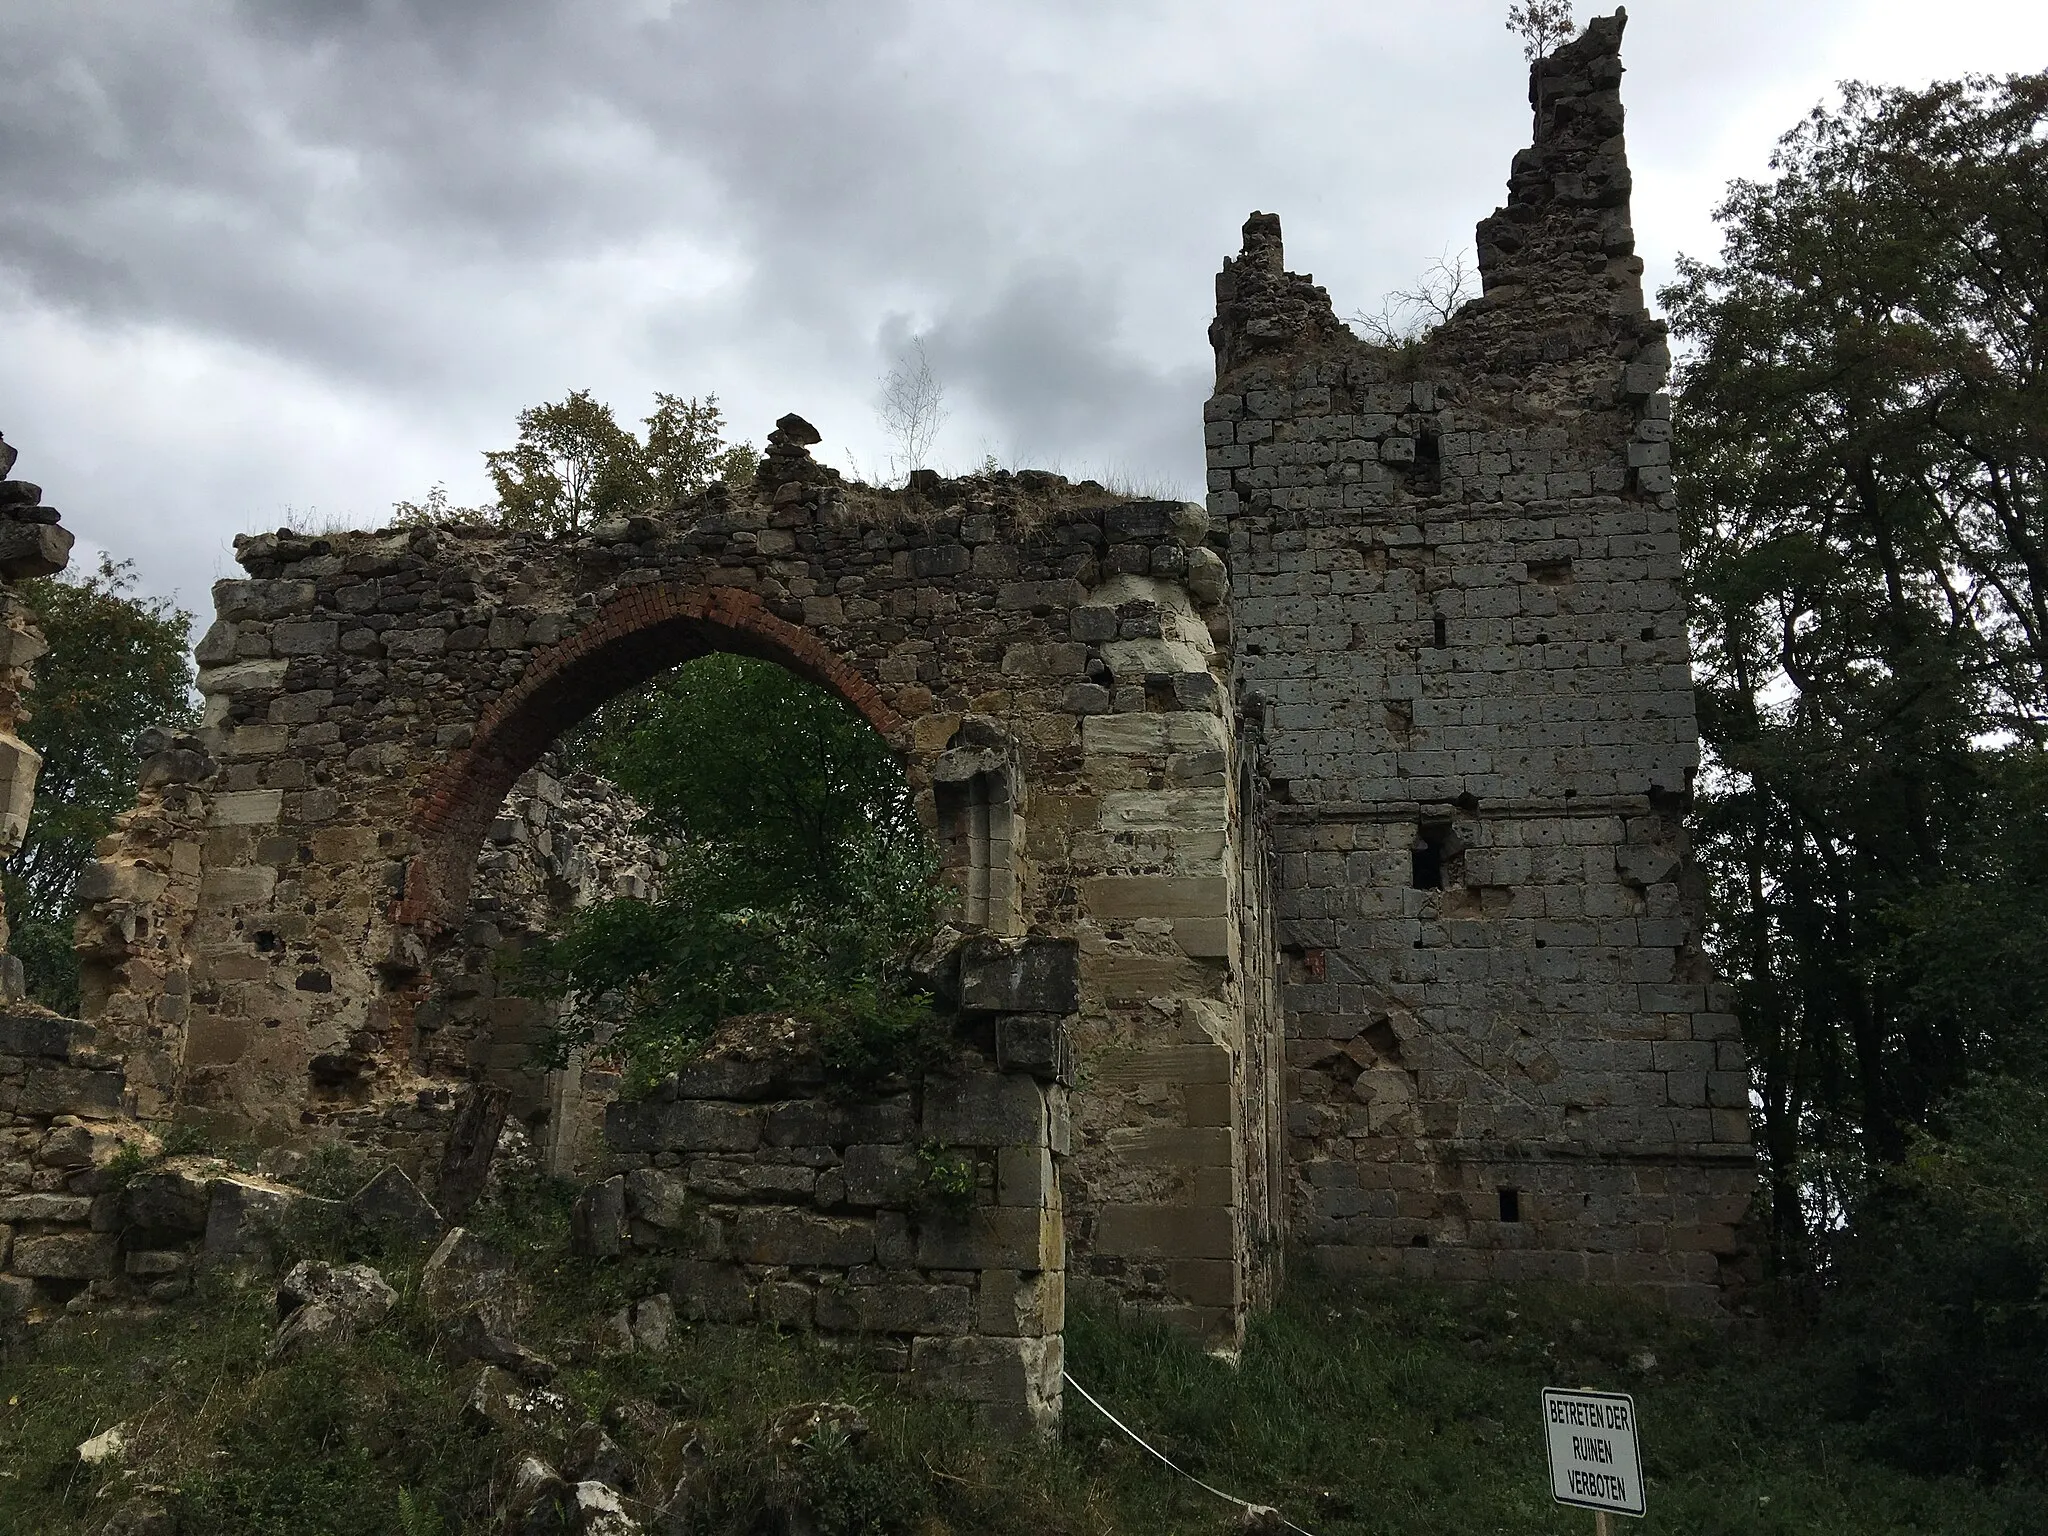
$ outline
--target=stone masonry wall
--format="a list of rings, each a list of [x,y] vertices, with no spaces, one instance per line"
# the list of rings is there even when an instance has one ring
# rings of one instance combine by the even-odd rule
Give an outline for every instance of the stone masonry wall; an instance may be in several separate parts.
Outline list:
[[[840,1338],[923,1394],[971,1404],[989,1429],[1049,1432],[1060,1414],[1065,1268],[1060,1170],[1069,1147],[1070,1023],[1078,986],[1071,942],[969,942],[953,996],[965,1006],[962,1045],[947,1068],[853,1092],[834,1084],[812,1031],[796,1021],[766,1016],[729,1022],[698,1061],[664,1082],[650,1099],[611,1105],[605,1129],[617,1173],[582,1196],[577,1216],[584,1243],[598,1254],[636,1250],[674,1257],[669,1290],[682,1316],[709,1323],[758,1323]]]
[[[91,1287],[119,1283],[120,1195],[108,1185],[105,1168],[124,1147],[147,1147],[150,1137],[132,1118],[120,1061],[99,1049],[93,1029],[24,1001],[21,963],[0,953],[0,1322],[9,1322],[41,1306],[68,1302]],[[17,852],[26,834],[40,758],[19,736],[33,684],[30,666],[47,648],[18,583],[63,571],[73,541],[34,483],[10,478],[18,453],[0,440],[0,674],[0,860]],[[7,938],[6,918],[0,914],[0,952]]]
[[[640,807],[609,782],[585,772],[565,772],[551,758],[516,781],[480,852],[466,916],[432,952],[429,988],[413,1015],[423,1075],[452,1081],[475,1077],[509,1091],[511,1115],[527,1127],[549,1170],[564,1177],[590,1172],[600,1159],[603,1109],[616,1091],[619,1072],[604,1059],[602,1025],[593,1047],[576,1049],[565,1069],[544,1072],[534,1065],[536,1050],[562,1022],[559,1008],[514,993],[505,969],[519,948],[558,932],[571,913],[595,900],[617,897],[645,899],[652,894],[662,853],[637,829]]]
[[[771,659],[835,691],[891,741],[961,893],[956,919],[967,930],[1076,940],[1081,955],[1075,1136],[1067,1209],[1078,1271],[1134,1304],[1231,1340],[1273,1248],[1246,1191],[1270,1157],[1241,1102],[1247,1064],[1276,1057],[1277,1041],[1245,1039],[1243,940],[1230,901],[1239,860],[1224,569],[1201,507],[1118,500],[1097,486],[1034,472],[948,482],[924,473],[901,493],[845,486],[806,453],[815,433],[793,416],[780,426],[760,483],[554,539],[487,525],[389,529],[314,539],[282,532],[239,541],[246,577],[216,585],[217,619],[198,647],[204,726],[148,758],[138,804],[87,878],[85,1013],[122,1056],[144,1117],[212,1119],[281,1141],[331,1132],[432,1139],[455,1073],[500,1050],[488,999],[458,1051],[435,982],[462,937],[475,870],[509,790],[567,727],[665,668],[718,649]]]
[[[60,525],[58,510],[43,504],[41,486],[11,477],[19,452],[0,436],[0,862],[17,853],[26,834],[41,758],[17,733],[29,716],[28,697],[33,688],[32,665],[48,648],[17,583],[50,576],[65,570],[74,536]],[[20,961],[5,954],[8,932],[4,911],[0,913],[0,1002],[22,997]]]
[[[1682,820],[1698,755],[1670,471],[1665,330],[1644,308],[1629,216],[1617,14],[1534,66],[1535,143],[1516,157],[1508,204],[1478,227],[1483,294],[1412,348],[1376,349],[1350,336],[1313,280],[1285,271],[1278,219],[1255,213],[1218,280],[1217,388],[1206,412],[1212,513],[1229,534],[1237,693],[1262,728],[1285,962],[1293,1239],[1326,1262],[1453,1278],[1540,1277],[1627,1282],[1701,1309],[1715,1305],[1752,1183],[1744,1064],[1735,1020],[1699,949],[1700,900]]]
[[[27,1313],[38,1306],[66,1302],[93,1283],[110,1281],[118,1272],[119,1197],[106,1183],[104,1170],[123,1145],[147,1146],[146,1133],[128,1117],[120,1064],[97,1050],[90,1027],[17,1002],[0,1012],[0,1323]]]

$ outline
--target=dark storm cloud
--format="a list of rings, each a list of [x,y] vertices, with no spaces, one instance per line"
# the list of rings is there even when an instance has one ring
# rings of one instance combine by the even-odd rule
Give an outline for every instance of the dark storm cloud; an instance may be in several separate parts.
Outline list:
[[[0,229],[0,255],[39,299],[109,319],[166,319],[354,370],[403,372],[470,318],[463,290],[534,264],[591,258],[680,230],[746,258],[743,310],[839,321],[848,290],[872,281],[937,285],[1004,231],[980,207],[988,131],[1029,128],[1029,112],[986,113],[974,85],[999,59],[944,65],[906,35],[904,6],[867,0],[855,7],[784,3],[685,6],[638,18],[564,6],[348,5],[128,8],[123,26],[81,27],[61,9],[16,13],[3,38],[10,56],[34,60],[30,88],[0,96],[0,193],[18,214]],[[440,286],[455,290],[443,308],[428,298]],[[405,317],[427,309],[425,332]]]
[[[0,423],[84,537],[138,557],[147,583],[195,598],[237,530],[300,515],[371,521],[441,478],[460,499],[484,496],[478,450],[503,442],[517,408],[585,386],[637,417],[653,390],[717,391],[746,436],[793,407],[819,423],[834,461],[882,457],[874,388],[907,339],[922,335],[953,410],[937,454],[959,465],[990,451],[1197,491],[1212,276],[1254,206],[1283,214],[1291,266],[1315,272],[1347,314],[1471,238],[1528,129],[1523,70],[1494,0],[1411,6],[1317,0],[489,0],[9,0],[0,14],[0,305]],[[1649,0],[1630,30],[1638,227],[1652,243],[1674,160],[1699,177],[1686,205],[1710,203],[1717,172],[1694,151],[1746,108],[1738,77],[1786,65],[1827,19],[1899,1]],[[1827,88],[1825,74],[1769,110],[1774,133]]]
[[[1147,359],[1122,332],[1123,296],[1112,274],[1070,264],[1045,263],[1022,270],[978,308],[950,313],[924,337],[937,374],[971,394],[976,404],[1012,434],[997,450],[999,458],[1048,464],[1057,458],[1067,470],[1156,480],[1166,473],[1184,495],[1199,494],[1198,478],[1171,469],[1192,468],[1199,454],[1201,404],[1210,384],[1210,370],[1199,363],[1167,368]]]
[[[1400,221],[1358,232],[1367,163],[1404,121],[1395,96],[1357,90],[1356,72],[1377,58],[1442,52],[1422,23],[1362,25],[1352,9],[1328,12],[1327,48],[1306,51],[1282,28],[1233,34],[1242,11],[1219,0],[1004,5],[952,0],[715,0],[615,4],[164,0],[144,6],[48,1],[0,10],[0,55],[20,62],[0,111],[0,305],[80,347],[73,396],[117,419],[85,430],[49,392],[0,392],[11,436],[34,429],[40,469],[93,538],[139,554],[157,582],[192,593],[232,532],[303,510],[366,519],[439,477],[475,497],[477,450],[501,440],[517,407],[587,385],[635,416],[652,388],[716,389],[747,436],[790,407],[819,421],[833,457],[882,458],[873,387],[908,335],[926,334],[953,411],[938,457],[966,464],[986,451],[1198,492],[1210,277],[1250,206],[1283,207],[1296,248],[1366,264],[1428,224],[1427,255],[1470,227],[1455,175],[1412,178]],[[167,434],[190,447],[183,505],[131,522],[123,509],[167,494],[141,471]],[[1504,135],[1469,115],[1431,129],[1431,155],[1454,162],[1467,140],[1504,165],[1516,110],[1509,94]],[[1277,103],[1315,103],[1314,153]],[[204,377],[204,410],[163,391]]]
[[[689,179],[646,126],[621,119],[602,98],[606,53],[553,8],[366,5],[230,11],[195,6],[123,7],[123,24],[83,28],[61,9],[17,13],[3,35],[8,56],[32,61],[27,88],[0,94],[0,190],[13,214],[0,233],[0,261],[14,267],[38,298],[107,319],[167,320],[357,370],[404,369],[444,328],[404,323],[440,285],[488,270],[628,242],[693,210],[675,206]]]

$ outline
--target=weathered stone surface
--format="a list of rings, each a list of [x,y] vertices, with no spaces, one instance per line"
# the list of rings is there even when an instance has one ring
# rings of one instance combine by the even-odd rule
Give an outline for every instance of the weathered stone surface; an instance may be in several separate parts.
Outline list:
[[[746,1273],[735,1263],[686,1259],[678,1262],[671,1271],[669,1293],[680,1315],[691,1321],[728,1322],[750,1321],[754,1315],[753,1288]]]
[[[18,850],[26,834],[41,757],[35,750],[19,740],[11,731],[0,732],[0,857]],[[4,539],[7,525],[0,524],[0,539]]]
[[[50,1118],[65,1115],[108,1121],[122,1114],[124,1082],[121,1071],[61,1065],[45,1060],[30,1066],[20,1079],[0,1079],[0,1107],[25,1118]]]
[[[576,1484],[572,1497],[573,1529],[580,1536],[639,1536],[644,1529],[640,1521],[627,1513],[617,1490],[602,1482],[586,1480]]]
[[[1268,996],[1285,987],[1293,1242],[1343,1265],[1450,1278],[1588,1272],[1587,1260],[1691,1230],[1738,1258],[1694,1213],[1746,1184],[1747,1127],[1708,1115],[1700,1077],[1623,1067],[1636,1041],[1713,1038],[1696,902],[1684,881],[1683,801],[1699,760],[1681,586],[1681,524],[1669,480],[1666,328],[1645,310],[1629,221],[1618,13],[1533,64],[1536,140],[1516,158],[1505,205],[1476,229],[1483,294],[1424,337],[1406,364],[1343,333],[1327,293],[1286,268],[1278,218],[1256,213],[1217,282],[1217,386],[1205,413],[1212,517],[1226,538],[1235,693],[1259,711],[1272,843],[1270,932],[1289,952]],[[1097,1239],[1160,1258],[1187,1239],[1214,1262],[1231,1258],[1223,1236],[1146,1198],[1101,1213]],[[1190,958],[1230,958],[1233,933],[1212,927],[1175,935]],[[1694,991],[1665,986],[1680,955]],[[1533,398],[1556,403],[1539,424],[1524,409]]]
[[[1045,1089],[1031,1077],[1015,1074],[985,1072],[968,1075],[934,1077],[927,1082],[922,1125],[923,1135],[949,1146],[991,1147],[1044,1144],[1048,1130]]]
[[[504,1257],[489,1247],[481,1237],[462,1226],[448,1229],[421,1270],[418,1287],[420,1302],[433,1317],[446,1318],[470,1308],[481,1308],[487,1319],[508,1324],[521,1302],[516,1281]]]
[[[57,1116],[36,1150],[35,1161],[43,1166],[71,1170],[104,1167],[125,1152],[145,1158],[155,1155],[161,1148],[156,1136],[129,1121],[86,1121],[70,1115]]]
[[[183,1273],[189,1266],[188,1256],[183,1252],[172,1250],[146,1250],[130,1249],[123,1256],[123,1270],[132,1277],[143,1279],[157,1279]],[[124,1240],[133,1240],[133,1234],[124,1234]]]
[[[442,1216],[400,1168],[386,1167],[347,1201],[347,1213],[352,1222],[390,1241],[423,1243],[438,1240],[449,1229]]]
[[[665,1230],[676,1230],[684,1224],[689,1194],[688,1181],[681,1175],[668,1169],[648,1168],[635,1170],[625,1175],[626,1209],[631,1219]]]
[[[646,1353],[664,1353],[671,1347],[676,1320],[673,1302],[667,1294],[658,1294],[633,1304],[630,1315],[630,1329],[636,1350]]]
[[[0,520],[0,576],[11,582],[53,575],[65,568],[75,538],[68,530],[54,524],[38,524]]]
[[[607,1142],[623,1152],[659,1149],[749,1152],[760,1144],[764,1122],[760,1113],[738,1105],[683,1100],[668,1102],[650,1100],[631,1103],[615,1103],[606,1110],[605,1131]]]
[[[1077,1060],[1066,1015],[1042,1013],[1005,1014],[997,1022],[997,1066],[1002,1072],[1024,1072],[1043,1081],[1073,1086]]]
[[[273,1359],[286,1360],[313,1348],[339,1345],[365,1334],[383,1321],[397,1303],[397,1294],[375,1269],[365,1264],[334,1265],[321,1260],[304,1260],[293,1266],[278,1288],[277,1307],[282,1323],[269,1348]]]
[[[946,1270],[1043,1270],[1061,1268],[1063,1248],[1060,1213],[1053,1209],[982,1206],[964,1214],[929,1218],[919,1224],[914,1258],[921,1268]]]
[[[572,1239],[577,1252],[594,1257],[615,1257],[621,1252],[626,1238],[626,1185],[623,1176],[616,1176],[587,1186],[577,1198],[572,1208]]]
[[[33,1193],[0,1197],[0,1222],[15,1223],[82,1224],[90,1219],[93,1203],[91,1197],[46,1193]]]
[[[101,1536],[177,1536],[177,1519],[167,1506],[153,1498],[139,1496],[126,1501],[116,1508],[102,1528]]]
[[[816,1100],[798,1100],[779,1103],[767,1108],[763,1117],[765,1145],[778,1148],[896,1142],[909,1138],[915,1128],[908,1096],[893,1095],[881,1100],[850,1104],[838,1104]]]
[[[985,936],[969,940],[962,948],[960,959],[960,1007],[979,1012],[1072,1014],[1078,1005],[1077,951],[1072,942],[1038,937],[1007,941]]]
[[[37,1298],[36,1282],[31,1278],[23,1275],[0,1274],[0,1319],[18,1318],[29,1314],[35,1305]]]
[[[520,1536],[565,1536],[573,1530],[569,1508],[574,1492],[573,1485],[538,1457],[525,1456],[514,1470],[511,1487],[506,1500],[506,1516]]]
[[[444,1318],[436,1336],[451,1362],[481,1362],[509,1372],[523,1382],[536,1386],[551,1380],[557,1371],[554,1363],[525,1346],[495,1325],[487,1304],[466,1307]]]
[[[475,1430],[497,1430],[506,1434],[517,1434],[526,1427],[526,1386],[509,1370],[488,1364],[479,1369],[463,1405],[463,1419]]]
[[[875,1252],[873,1225],[866,1220],[833,1218],[787,1208],[773,1207],[741,1210],[735,1222],[732,1242],[734,1256],[746,1263],[764,1265],[847,1266],[870,1262]]]
[[[127,1448],[127,1425],[118,1424],[89,1438],[77,1447],[78,1460],[93,1465],[122,1460]]]
[[[46,1279],[92,1280],[109,1277],[115,1272],[118,1237],[114,1233],[64,1232],[39,1235],[17,1235],[8,1266],[18,1275]]]
[[[66,1057],[75,1045],[89,1045],[93,1037],[90,1027],[68,1019],[39,1011],[0,1011],[0,1054],[20,1056]]]
[[[841,1169],[846,1201],[857,1206],[904,1205],[915,1200],[922,1184],[923,1168],[913,1148],[900,1145],[856,1145],[846,1148]]]
[[[978,1418],[986,1427],[1003,1432],[1050,1434],[1057,1426],[1063,1353],[1059,1336],[1006,1339],[983,1337],[952,1339],[922,1337],[913,1341],[909,1382],[913,1389],[937,1399],[975,1404]]]
[[[245,1178],[217,1178],[208,1183],[208,1211],[201,1251],[202,1264],[210,1266],[267,1258],[271,1252],[277,1232],[294,1207],[314,1199],[297,1191]],[[340,1209],[335,1202],[318,1201],[313,1204],[330,1212]]]

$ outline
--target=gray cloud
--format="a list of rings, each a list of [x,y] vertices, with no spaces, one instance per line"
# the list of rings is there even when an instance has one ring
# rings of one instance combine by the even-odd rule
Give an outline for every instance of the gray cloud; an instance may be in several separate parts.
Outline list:
[[[1253,12],[1227,0],[673,0],[152,0],[15,0],[0,15],[0,326],[0,425],[83,537],[136,557],[149,584],[199,602],[235,531],[294,515],[369,520],[442,477],[459,498],[482,495],[478,450],[503,441],[518,407],[585,386],[637,416],[653,389],[717,390],[746,434],[795,407],[825,428],[828,452],[880,460],[874,388],[904,334],[924,334],[955,409],[940,448],[955,463],[994,452],[1197,488],[1211,277],[1254,206],[1284,215],[1292,265],[1315,271],[1349,312],[1470,238],[1528,130],[1522,66],[1490,0],[1424,7],[1274,0]],[[1829,87],[1829,34],[1893,0],[1820,0],[1806,7],[1672,1],[1639,6],[1629,39],[1639,226],[1653,260],[1683,211],[1653,189],[1683,185],[1697,205],[1725,173],[1756,170],[1768,138],[1734,133],[1756,102],[1809,104]]]

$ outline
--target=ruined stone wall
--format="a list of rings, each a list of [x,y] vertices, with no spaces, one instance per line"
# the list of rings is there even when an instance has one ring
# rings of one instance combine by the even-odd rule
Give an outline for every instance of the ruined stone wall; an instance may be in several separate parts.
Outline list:
[[[199,646],[202,729],[150,756],[138,805],[87,880],[85,1012],[123,1055],[144,1115],[218,1120],[265,1138],[384,1137],[408,1166],[426,1167],[457,1069],[508,1064],[524,1020],[503,1017],[505,998],[453,999],[475,870],[513,784],[562,732],[608,698],[714,649],[772,659],[838,693],[892,742],[955,880],[964,928],[1076,940],[1080,948],[1079,1078],[1068,1210],[1077,1266],[1117,1295],[1226,1339],[1236,1337],[1266,1245],[1245,1191],[1269,1157],[1241,1106],[1247,1063],[1270,1061],[1278,1047],[1244,1036],[1244,943],[1230,900],[1239,853],[1221,561],[1202,508],[1119,499],[1045,474],[917,483],[897,494],[845,487],[808,456],[786,417],[760,485],[554,539],[482,525],[240,540],[247,577],[216,585],[217,619]]]
[[[477,1078],[508,1091],[511,1115],[527,1127],[549,1171],[564,1177],[590,1172],[601,1158],[600,1135],[604,1107],[615,1093],[619,1074],[603,1053],[604,1027],[591,1047],[574,1049],[565,1068],[547,1072],[536,1065],[537,1052],[565,1021],[558,1006],[519,995],[513,970],[523,947],[559,932],[574,911],[598,899],[651,897],[663,854],[637,828],[641,808],[614,786],[587,772],[567,771],[551,757],[516,782],[485,839],[464,919],[433,953],[426,993],[413,1015],[422,1074],[441,1079]]]
[[[1071,1013],[1078,989],[1071,942],[968,943],[952,997],[965,1005],[961,1045],[950,1064],[913,1079],[895,1078],[850,1094],[834,1085],[813,1031],[797,1021],[766,1016],[729,1022],[701,1057],[642,1101],[614,1103],[605,1120],[616,1175],[584,1194],[578,1215],[584,1243],[598,1253],[638,1250],[674,1258],[669,1290],[681,1315],[705,1322],[762,1324],[840,1337],[918,1393],[973,1405],[984,1426],[1004,1432],[1051,1430],[1060,1412],[1065,1264],[1060,1170],[1070,1149]]]
[[[20,961],[0,952],[0,1320],[8,1321],[41,1305],[68,1302],[92,1286],[114,1286],[120,1277],[118,1194],[108,1184],[105,1169],[123,1147],[148,1145],[148,1134],[133,1122],[120,1060],[99,1049],[93,1029],[24,1000]],[[26,834],[40,758],[17,734],[29,715],[33,663],[47,648],[17,583],[54,575],[65,568],[73,539],[34,483],[10,478],[17,451],[0,438],[0,670],[0,861],[18,851]],[[5,949],[8,925],[0,913],[0,951]]]
[[[120,1274],[118,1192],[109,1186],[104,1171],[123,1145],[147,1146],[147,1135],[127,1117],[120,1063],[96,1049],[91,1028],[17,1002],[0,1013],[0,1322],[42,1306],[66,1302],[98,1281],[103,1287]]]
[[[1700,904],[1682,818],[1698,756],[1670,468],[1664,328],[1644,308],[1630,228],[1617,17],[1600,21],[1531,71],[1536,143],[1516,157],[1508,205],[1478,227],[1483,295],[1411,348],[1367,347],[1336,321],[1325,291],[1284,268],[1278,219],[1256,213],[1218,280],[1217,387],[1206,411],[1212,511],[1228,533],[1238,696],[1263,727],[1286,983],[1293,1240],[1328,1262],[1431,1276],[1619,1280],[1711,1307],[1752,1183],[1744,1064],[1735,1020],[1699,949]]]
[[[0,862],[18,852],[25,837],[41,758],[17,733],[29,716],[28,697],[33,687],[31,666],[48,648],[16,583],[54,575],[66,568],[74,536],[60,525],[58,510],[43,504],[41,486],[11,477],[19,453],[0,436]],[[19,960],[5,954],[9,935],[4,911],[0,911],[0,1002],[22,997],[22,978]]]

